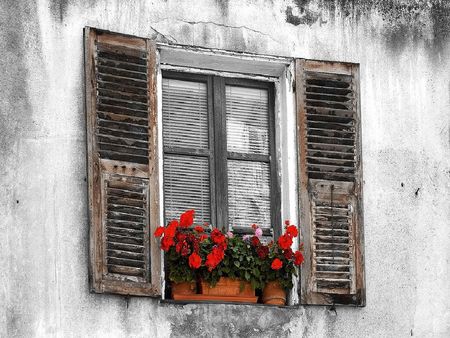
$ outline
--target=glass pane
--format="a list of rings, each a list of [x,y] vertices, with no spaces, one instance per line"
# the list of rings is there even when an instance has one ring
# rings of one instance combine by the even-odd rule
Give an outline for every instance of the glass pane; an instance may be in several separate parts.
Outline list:
[[[231,229],[233,226],[246,227],[250,227],[254,223],[258,225],[262,228],[271,228],[270,217],[270,168],[268,163],[232,160],[228,160],[228,193],[229,215],[229,222]]]
[[[207,87],[205,83],[169,79],[163,78],[162,87],[163,134],[164,144],[166,146],[189,148],[208,148],[208,122]]]
[[[209,164],[207,158],[191,156],[177,155],[169,155],[167,153],[164,157],[164,189],[165,211],[165,218],[167,222],[179,218],[180,214],[189,209],[194,209],[196,212],[195,222],[199,223],[210,222],[210,187]]]
[[[269,139],[268,91],[264,89],[249,88],[234,86],[226,86],[226,103],[227,145],[228,151],[252,154],[258,154],[269,155]]]

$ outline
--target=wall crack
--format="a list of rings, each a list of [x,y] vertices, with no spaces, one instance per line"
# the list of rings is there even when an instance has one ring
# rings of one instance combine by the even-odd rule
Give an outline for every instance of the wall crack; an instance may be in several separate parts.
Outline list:
[[[281,44],[282,43],[271,36],[271,35],[261,31],[255,29],[244,25],[238,26],[229,25],[221,23],[217,23],[213,21],[190,21],[182,19],[174,18],[164,18],[160,20],[153,23],[155,24],[160,23],[160,22],[168,20],[172,20],[182,22],[191,25],[212,25],[220,27],[228,28],[233,29],[244,29],[252,32],[258,34],[262,35],[267,37],[273,41],[279,44]]]

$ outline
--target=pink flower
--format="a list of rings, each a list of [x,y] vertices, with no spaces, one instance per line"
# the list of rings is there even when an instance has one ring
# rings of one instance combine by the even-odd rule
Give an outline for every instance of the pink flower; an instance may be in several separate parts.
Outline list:
[[[262,229],[260,228],[256,228],[255,232],[255,236],[259,238],[261,238],[261,237],[263,233]]]
[[[226,234],[228,238],[233,238],[234,236],[234,234],[230,231],[229,230]]]
[[[244,241],[248,240],[253,236],[248,235],[244,235],[243,238]]]

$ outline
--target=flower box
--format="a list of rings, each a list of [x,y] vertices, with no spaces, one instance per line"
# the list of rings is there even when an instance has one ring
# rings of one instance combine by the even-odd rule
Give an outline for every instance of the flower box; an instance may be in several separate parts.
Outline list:
[[[250,282],[234,279],[227,277],[221,277],[215,286],[211,286],[207,281],[201,281],[200,286],[200,294],[205,295],[216,296],[251,297],[255,297],[255,290],[251,286]]]
[[[261,242],[263,230],[255,224],[251,225],[254,235],[236,236],[230,231],[225,232],[218,229],[209,227],[208,224],[198,225],[194,224],[194,210],[188,210],[181,215],[179,220],[173,220],[165,227],[158,227],[154,233],[154,237],[161,238],[160,247],[165,253],[166,271],[168,280],[172,283],[172,296],[173,300],[190,301],[211,301],[256,303],[258,298],[255,294],[255,288],[263,292],[262,301],[267,304],[284,305],[286,300],[285,290],[292,288],[293,276],[297,276],[298,267],[303,263],[303,256],[301,252],[292,250],[293,241],[298,235],[298,229],[288,221],[285,221],[285,231],[277,240],[267,243]],[[200,281],[197,294],[195,290],[196,281]],[[269,294],[272,290],[276,294]]]

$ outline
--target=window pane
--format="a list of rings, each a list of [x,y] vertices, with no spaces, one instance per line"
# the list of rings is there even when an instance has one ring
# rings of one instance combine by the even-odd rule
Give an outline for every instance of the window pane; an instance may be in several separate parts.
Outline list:
[[[268,163],[232,160],[228,160],[228,193],[229,215],[229,222],[230,226],[249,227],[254,223],[263,228],[270,228],[270,168]]]
[[[176,155],[170,155],[166,154],[164,157],[164,188],[165,210],[165,217],[166,221],[179,218],[180,214],[189,209],[194,209],[196,212],[195,222],[201,223],[206,222],[210,222],[210,180],[208,159],[203,157]]]
[[[163,78],[162,85],[162,92],[163,130],[164,146],[190,148],[208,148],[208,141],[207,88],[205,83],[178,80]]]
[[[268,140],[269,134],[268,107],[268,91],[265,89],[259,89],[234,86],[226,86],[226,101],[227,145],[228,151],[252,154],[258,154],[269,155],[269,145]]]

